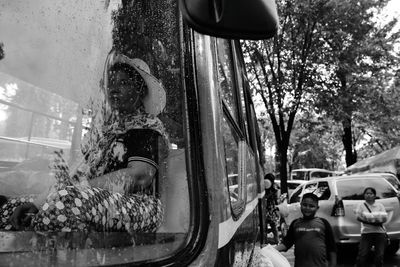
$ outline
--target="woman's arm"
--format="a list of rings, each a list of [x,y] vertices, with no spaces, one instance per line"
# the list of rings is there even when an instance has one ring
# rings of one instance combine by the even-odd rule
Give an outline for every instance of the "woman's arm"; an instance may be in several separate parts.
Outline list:
[[[109,190],[113,192],[126,193],[130,193],[139,191],[144,189],[148,187],[151,183],[156,173],[156,168],[152,165],[145,162],[139,161],[132,161],[128,163],[127,168],[120,169],[106,174],[93,179],[88,181],[91,187],[97,187]]]
[[[382,224],[382,222],[369,222],[358,216],[357,215],[357,220],[365,224],[367,224],[377,226],[381,226]]]

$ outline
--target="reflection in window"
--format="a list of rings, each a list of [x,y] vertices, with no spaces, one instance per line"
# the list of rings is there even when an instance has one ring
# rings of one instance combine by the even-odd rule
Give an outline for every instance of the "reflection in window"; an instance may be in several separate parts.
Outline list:
[[[224,142],[225,155],[226,165],[226,171],[228,175],[228,183],[231,202],[234,203],[241,199],[242,190],[241,185],[241,180],[240,180],[238,164],[239,164],[239,157],[238,159],[239,152],[238,137],[224,116],[222,122],[222,130]]]
[[[238,122],[238,110],[235,92],[236,85],[235,84],[233,64],[232,60],[233,60],[230,43],[227,39],[217,39],[218,73],[218,81],[221,89],[220,91],[222,95],[223,100],[234,119]]]
[[[253,200],[257,197],[257,189],[256,180],[254,174],[256,173],[255,166],[255,159],[254,155],[250,150],[248,146],[246,146],[247,150],[247,154],[246,159],[247,157],[246,166],[246,190],[247,188],[246,195],[247,199],[246,200],[247,203]]]

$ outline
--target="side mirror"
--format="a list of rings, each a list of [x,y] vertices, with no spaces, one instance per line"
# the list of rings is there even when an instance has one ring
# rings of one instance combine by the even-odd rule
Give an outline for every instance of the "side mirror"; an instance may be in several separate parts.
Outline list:
[[[213,36],[231,39],[251,39],[255,40],[271,38],[277,32],[278,26],[278,18],[276,6],[274,0],[184,0],[179,0],[179,6],[186,23],[195,30],[201,33]]]

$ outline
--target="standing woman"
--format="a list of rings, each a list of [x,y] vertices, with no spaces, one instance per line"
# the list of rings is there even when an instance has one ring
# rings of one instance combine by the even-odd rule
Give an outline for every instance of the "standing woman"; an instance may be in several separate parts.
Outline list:
[[[280,217],[279,212],[277,208],[278,203],[277,200],[277,196],[278,190],[274,181],[275,181],[275,176],[271,173],[269,173],[265,175],[264,180],[268,180],[271,184],[269,188],[265,189],[266,211],[266,220],[267,226],[269,225],[271,229],[273,236],[273,241],[275,244],[279,243],[279,235],[278,228]]]
[[[376,267],[380,267],[383,266],[383,261],[386,239],[386,231],[383,225],[387,220],[387,214],[383,205],[375,201],[376,197],[376,190],[371,187],[366,187],[363,194],[364,196],[365,202],[359,204],[356,211],[357,220],[361,222],[361,240],[359,246],[359,250],[357,258],[357,266],[362,267],[367,265],[367,257],[373,245],[375,250],[374,262]]]

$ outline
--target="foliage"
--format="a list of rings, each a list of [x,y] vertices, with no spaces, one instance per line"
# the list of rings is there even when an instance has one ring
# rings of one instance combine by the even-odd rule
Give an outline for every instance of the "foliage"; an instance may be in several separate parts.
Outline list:
[[[355,5],[353,1],[348,0],[344,1],[334,1],[330,2],[334,11],[329,22],[324,27],[321,38],[324,43],[323,49],[320,54],[320,61],[316,62],[319,66],[315,81],[315,87],[316,107],[344,126],[342,139],[346,153],[346,165],[352,165],[357,159],[356,147],[360,145],[359,142],[365,142],[365,135],[371,135],[368,139],[378,141],[371,128],[379,128],[380,121],[377,116],[391,120],[390,115],[383,104],[379,99],[383,99],[395,72],[394,69],[398,68],[398,58],[393,52],[395,43],[399,38],[399,33],[393,30],[397,21],[394,19],[382,25],[378,23],[377,16],[382,16],[379,12],[389,1],[362,1]]]
[[[291,136],[291,154],[290,169],[305,168],[321,168],[331,170],[336,170],[340,169],[342,164],[341,160],[342,156],[342,150],[338,141],[342,133],[341,126],[325,116],[319,115],[312,111],[298,113],[295,126]]]
[[[318,40],[318,23],[331,11],[326,8],[326,0],[312,1],[304,1],[285,0],[276,2],[280,19],[280,31],[272,40],[254,41],[243,41],[243,51],[247,57],[246,64],[247,69],[250,74],[250,82],[255,92],[261,99],[265,107],[273,129],[280,160],[279,169],[283,191],[286,187],[287,171],[287,153],[289,146],[290,135],[293,128],[296,114],[303,104],[303,96],[312,90],[313,85],[312,78],[317,69],[313,61],[317,60],[319,48],[322,43]]]
[[[287,154],[292,148],[294,164],[301,163],[296,161],[296,153],[303,151],[314,151],[308,161],[322,158],[330,158],[336,163],[341,154],[340,141],[345,149],[346,161],[348,165],[356,160],[356,147],[363,145],[367,147],[379,143],[381,148],[388,148],[398,141],[398,105],[390,95],[398,89],[393,80],[398,71],[398,55],[394,53],[394,46],[399,39],[399,33],[394,30],[397,22],[395,19],[379,25],[377,17],[388,1],[367,0],[355,2],[350,0],[328,0],[308,1],[278,0],[277,4],[280,21],[280,32],[271,40],[241,42],[246,58],[246,65],[254,95],[261,99],[273,130],[279,156],[281,177],[286,177]],[[291,138],[293,129],[296,135]],[[328,132],[334,126],[334,132]],[[323,167],[327,163],[319,162]],[[285,180],[281,186],[285,189]],[[295,118],[301,113],[301,118]]]

